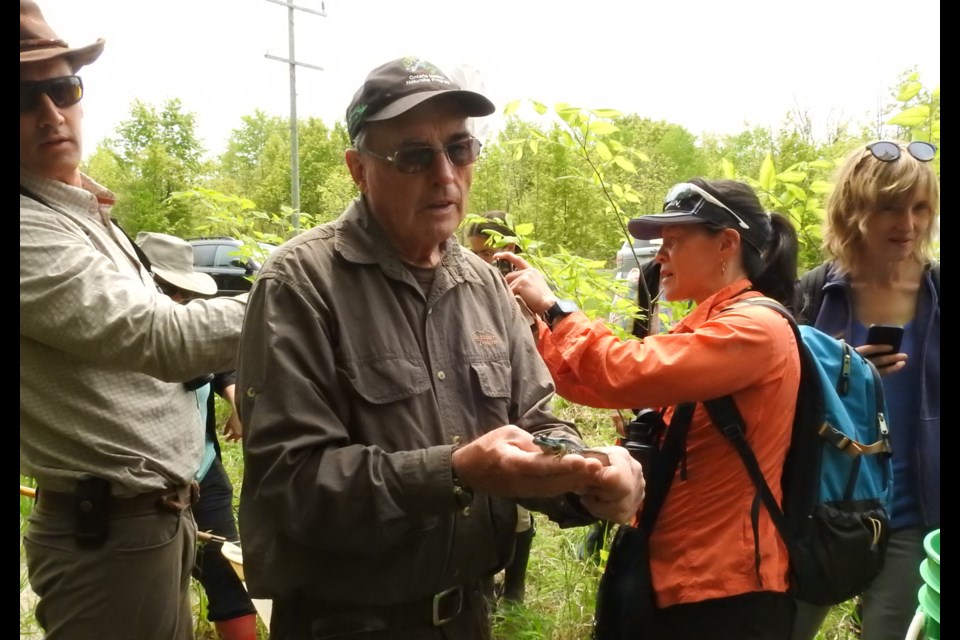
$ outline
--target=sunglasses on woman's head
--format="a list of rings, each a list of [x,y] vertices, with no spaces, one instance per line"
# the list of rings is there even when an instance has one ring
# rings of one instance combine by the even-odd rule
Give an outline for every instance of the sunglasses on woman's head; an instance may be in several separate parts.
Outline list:
[[[866,148],[877,160],[884,162],[893,162],[898,160],[901,156],[901,145],[895,142],[889,141],[879,141],[867,145]],[[930,143],[921,141],[914,141],[906,145],[905,148],[910,155],[915,159],[921,162],[929,162],[934,158],[936,150],[936,146]]]
[[[698,199],[700,201],[695,205],[694,214],[704,202],[708,202],[724,210],[736,219],[740,227],[744,229],[749,229],[750,227],[743,219],[743,218],[714,196],[705,190],[694,184],[690,183],[680,183],[673,186],[664,198],[664,212],[671,205],[678,208],[682,208],[681,201]]]
[[[34,110],[39,106],[42,95],[47,95],[57,108],[66,108],[77,104],[83,96],[83,86],[81,78],[75,75],[71,75],[36,81],[20,81],[20,113],[26,113]]]

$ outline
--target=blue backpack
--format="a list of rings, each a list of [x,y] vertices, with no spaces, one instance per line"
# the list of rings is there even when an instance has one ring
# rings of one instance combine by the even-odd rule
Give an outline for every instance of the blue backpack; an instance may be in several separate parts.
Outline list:
[[[751,298],[735,305],[762,305],[777,311],[791,323],[800,351],[801,377],[790,445],[782,477],[783,509],[778,505],[745,438],[744,422],[731,395],[704,402],[712,421],[736,449],[758,491],[757,498],[764,505],[788,548],[790,560],[791,593],[799,600],[816,605],[833,605],[847,600],[866,589],[882,569],[889,535],[889,509],[892,497],[892,452],[886,420],[887,411],[880,377],[874,365],[846,343],[808,325],[798,326],[789,311],[776,301],[768,298]],[[757,541],[758,505],[753,510],[754,537]],[[759,571],[759,552],[755,560]]]

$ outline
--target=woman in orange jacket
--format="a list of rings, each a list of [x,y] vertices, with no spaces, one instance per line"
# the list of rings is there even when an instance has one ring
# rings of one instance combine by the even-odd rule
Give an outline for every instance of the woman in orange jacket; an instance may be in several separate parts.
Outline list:
[[[500,254],[518,268],[507,276],[511,288],[539,318],[538,347],[563,398],[600,408],[661,407],[668,425],[676,405],[732,394],[746,422],[746,437],[770,486],[780,501],[780,477],[788,446],[799,384],[800,364],[795,337],[787,321],[775,311],[758,305],[734,304],[763,294],[787,304],[792,301],[796,275],[797,240],[790,221],[765,212],[748,185],[733,181],[696,179],[675,186],[666,197],[663,212],[630,220],[629,231],[638,239],[664,238],[656,259],[661,266],[660,287],[666,300],[693,300],[696,308],[666,334],[625,341],[615,336],[601,320],[591,321],[568,301],[557,300],[541,274],[516,255]],[[788,553],[734,448],[713,424],[699,401],[689,426],[684,457],[650,537],[650,564],[656,605],[649,637],[757,639],[789,638],[795,609],[788,595]]]

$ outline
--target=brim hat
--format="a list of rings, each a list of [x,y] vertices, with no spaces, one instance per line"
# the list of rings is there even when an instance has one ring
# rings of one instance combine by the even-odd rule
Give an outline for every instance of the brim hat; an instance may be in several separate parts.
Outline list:
[[[57,36],[45,20],[39,7],[33,0],[20,0],[20,64],[40,62],[62,57],[67,59],[75,73],[80,67],[93,63],[101,55],[106,41],[102,38],[98,39],[95,43],[84,47],[72,48]]]
[[[218,290],[216,282],[208,274],[194,271],[193,267],[194,261],[193,247],[186,240],[170,235],[151,232],[140,232],[137,236],[136,242],[150,261],[151,269],[155,276],[179,289],[207,296],[216,294]]]
[[[707,224],[721,228],[728,228],[736,230],[744,240],[762,253],[767,241],[763,229],[757,224],[749,224],[746,219],[724,204],[716,204],[722,201],[716,196],[709,194],[717,203],[713,202],[696,192],[690,192],[679,197],[668,197],[662,213],[648,214],[628,221],[628,230],[633,237],[644,240],[650,240],[662,237],[663,229],[666,225],[689,224]],[[703,192],[710,193],[703,189],[692,185]]]
[[[367,122],[387,120],[398,116],[426,101],[442,95],[452,96],[458,100],[467,117],[480,117],[489,115],[495,111],[495,106],[489,99],[478,93],[462,89],[437,67],[431,63],[414,57],[405,57],[384,64],[371,71],[361,88],[356,92],[346,112],[346,120],[351,143],[355,140],[362,128]]]

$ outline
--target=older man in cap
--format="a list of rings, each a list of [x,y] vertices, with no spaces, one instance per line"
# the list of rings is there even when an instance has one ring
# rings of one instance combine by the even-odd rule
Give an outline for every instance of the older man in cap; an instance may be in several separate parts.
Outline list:
[[[554,386],[535,350],[530,327],[497,271],[458,245],[453,235],[465,214],[474,163],[482,144],[471,135],[468,119],[492,114],[495,106],[482,95],[461,89],[430,62],[406,57],[374,68],[354,97],[346,117],[352,144],[344,159],[361,194],[337,220],[304,233],[276,250],[253,286],[241,346],[238,394],[245,431],[245,473],[239,514],[246,576],[253,597],[274,598],[271,638],[432,639],[490,637],[489,601],[493,575],[510,561],[519,501],[569,527],[602,518],[622,522],[634,515],[644,491],[639,466],[621,449],[607,448],[606,462],[578,455],[548,456],[534,443],[534,434],[580,440],[575,427],[549,413]]]
[[[25,543],[30,584],[40,598],[35,615],[49,638],[192,638],[189,581],[194,558],[196,529],[189,507],[196,494],[194,478],[203,454],[203,430],[195,394],[182,384],[206,372],[233,369],[245,300],[224,298],[179,305],[160,293],[131,241],[110,221],[112,194],[80,172],[83,83],[76,72],[100,56],[104,41],[73,49],[56,36],[33,1],[20,1],[20,472],[37,480],[38,501],[30,517]]]

